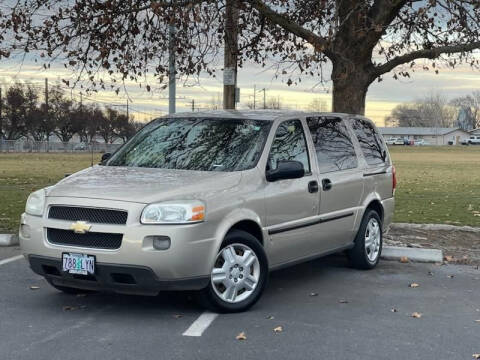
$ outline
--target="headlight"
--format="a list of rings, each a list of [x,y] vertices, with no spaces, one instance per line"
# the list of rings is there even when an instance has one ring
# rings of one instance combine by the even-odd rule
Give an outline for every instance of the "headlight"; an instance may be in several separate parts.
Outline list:
[[[41,189],[37,191],[36,191],[29,195],[29,196],[26,203],[25,212],[31,215],[40,216],[44,215],[43,214],[45,202],[45,189]]]
[[[141,223],[146,224],[174,224],[195,223],[204,221],[205,217],[205,205],[202,201],[194,200],[187,200],[183,201],[171,201],[147,205],[142,213],[141,219]]]

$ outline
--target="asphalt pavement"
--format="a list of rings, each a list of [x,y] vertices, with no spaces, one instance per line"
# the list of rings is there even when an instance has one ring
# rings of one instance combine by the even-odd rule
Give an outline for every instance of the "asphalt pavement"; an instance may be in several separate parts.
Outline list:
[[[157,297],[141,297],[110,294],[66,295],[50,287],[43,279],[32,272],[23,258],[0,265],[0,360],[19,359],[210,359],[414,359],[472,359],[472,355],[480,352],[480,293],[480,270],[472,266],[423,264],[382,261],[376,270],[368,271],[351,270],[343,256],[332,256],[272,273],[268,288],[259,303],[249,311],[241,314],[214,315],[207,313],[194,302],[189,293],[163,293]],[[18,255],[18,249],[0,249],[0,259],[11,257]],[[192,329],[201,328],[201,336],[184,336],[192,333]],[[246,340],[238,340],[237,336],[243,332]],[[421,318],[412,317],[412,313],[419,313]],[[419,286],[410,287],[413,282]]]

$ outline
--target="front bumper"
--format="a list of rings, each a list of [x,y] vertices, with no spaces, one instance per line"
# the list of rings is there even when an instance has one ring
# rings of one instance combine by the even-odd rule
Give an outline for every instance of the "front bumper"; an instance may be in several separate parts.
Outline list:
[[[96,289],[109,288],[119,289],[119,284],[111,284],[109,275],[116,266],[126,269],[136,269],[132,276],[138,277],[138,288],[166,289],[172,287],[189,288],[190,280],[209,277],[212,266],[221,241],[215,237],[215,223],[208,222],[186,225],[144,225],[139,222],[140,216],[145,204],[95,199],[47,197],[45,216],[40,217],[23,214],[19,237],[22,250],[27,259],[33,259],[32,268],[43,276],[41,265],[37,266],[39,258],[60,263],[64,252],[94,255],[100,271],[95,285]],[[47,215],[50,206],[59,204],[77,206],[128,210],[128,216],[126,225],[103,224],[93,223],[89,232],[122,234],[121,246],[117,249],[106,249],[59,245],[47,241],[47,228],[69,230],[73,221],[49,219]],[[172,240],[169,250],[156,250],[145,238],[154,235],[167,236]],[[58,285],[62,282],[70,282],[75,280],[75,287],[80,284],[77,279],[63,276],[51,279]],[[123,291],[134,286],[122,286]],[[190,289],[198,288],[195,282]],[[26,225],[28,230],[28,237],[25,230]],[[151,279],[145,283],[144,278]],[[82,287],[88,283],[82,282]]]
[[[32,255],[28,259],[30,266],[34,272],[42,276],[55,285],[90,290],[112,292],[127,294],[146,295],[157,295],[160,291],[181,290],[198,290],[207,286],[209,281],[209,277],[205,276],[193,278],[172,280],[159,280],[151,269],[147,267],[126,265],[98,263],[96,265],[95,275],[86,276],[70,274],[62,271],[62,261],[58,259]]]

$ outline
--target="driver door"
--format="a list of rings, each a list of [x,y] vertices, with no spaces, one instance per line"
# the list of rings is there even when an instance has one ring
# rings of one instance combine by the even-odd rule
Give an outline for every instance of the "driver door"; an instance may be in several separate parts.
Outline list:
[[[310,158],[304,129],[301,120],[288,120],[280,123],[277,129],[270,150],[266,170],[276,169],[278,162],[284,160],[294,160],[302,163],[305,170],[305,176],[301,178],[280,180],[266,183],[265,192],[266,214],[266,223],[271,241],[270,254],[271,262],[274,266],[307,256],[312,252],[312,243],[313,239],[311,227],[304,226],[306,222],[311,221],[311,217],[317,215],[319,200],[317,178],[312,174]]]

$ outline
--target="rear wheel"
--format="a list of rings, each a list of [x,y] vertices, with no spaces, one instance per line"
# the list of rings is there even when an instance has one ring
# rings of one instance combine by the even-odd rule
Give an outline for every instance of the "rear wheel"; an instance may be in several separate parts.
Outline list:
[[[238,312],[245,311],[258,301],[266,286],[268,275],[268,262],[264,249],[257,239],[252,235],[244,231],[238,230],[233,230],[227,234],[221,248],[216,257],[214,265],[211,273],[209,285],[199,293],[202,304],[214,311],[225,312]]]
[[[383,243],[382,224],[381,218],[375,210],[368,209],[365,214],[355,240],[355,246],[347,253],[351,263],[355,267],[361,269],[372,269],[378,264],[380,257]]]

